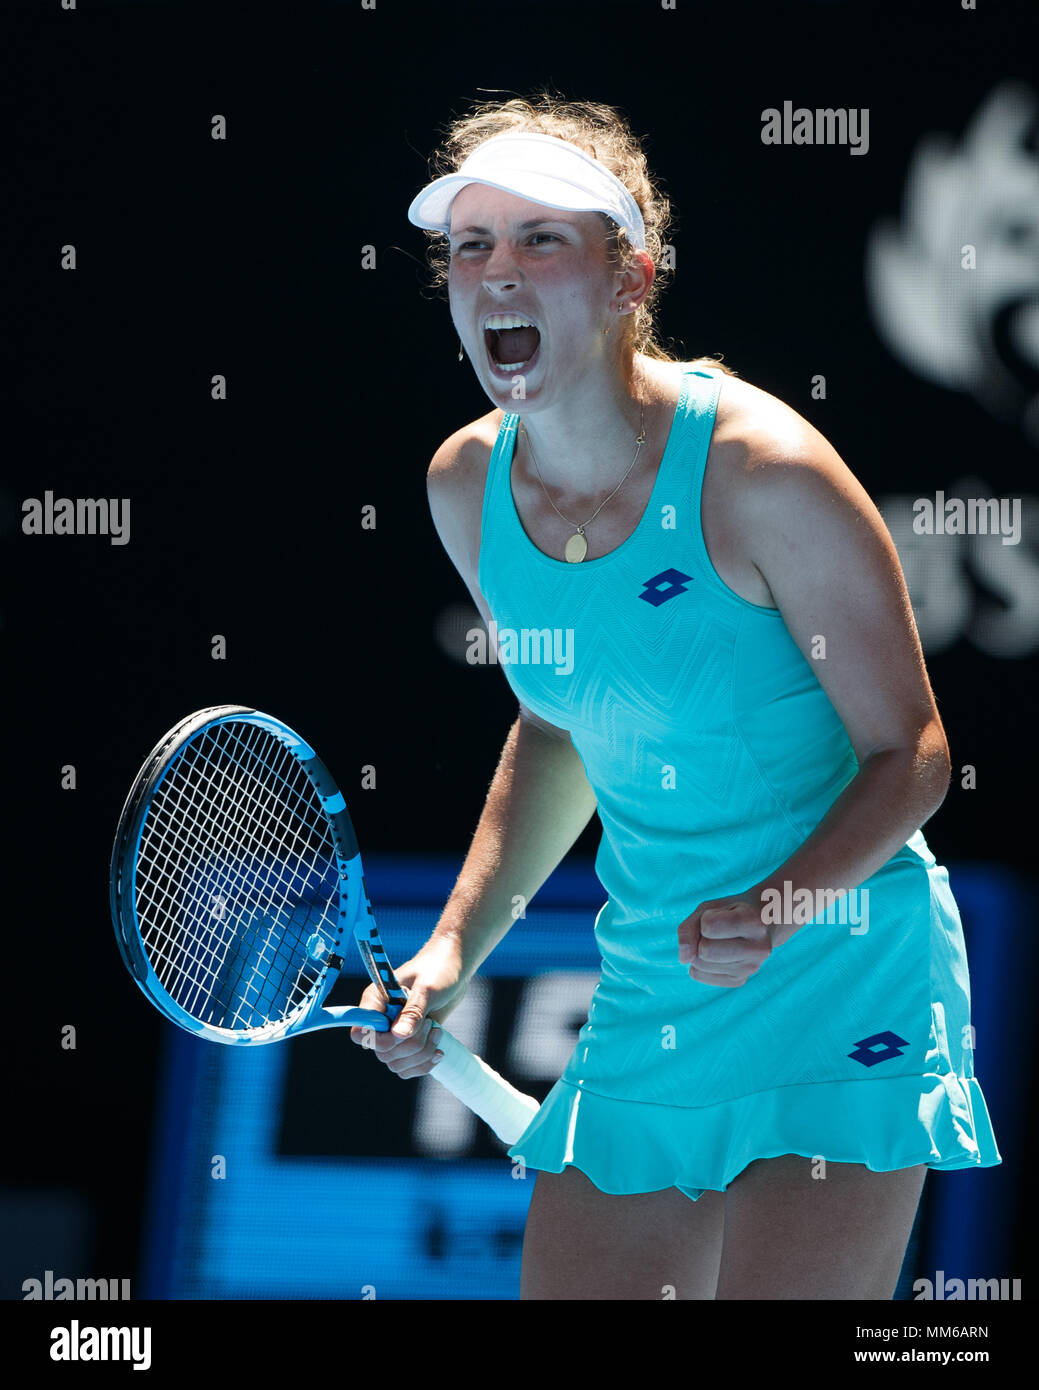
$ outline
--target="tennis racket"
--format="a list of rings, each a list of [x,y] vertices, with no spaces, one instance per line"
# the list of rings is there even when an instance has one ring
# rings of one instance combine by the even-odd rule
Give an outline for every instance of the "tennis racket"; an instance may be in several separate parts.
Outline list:
[[[240,1045],[270,1044],[315,1029],[356,1026],[388,1031],[408,997],[392,970],[377,931],[355,835],[342,794],[312,748],[282,721],[247,707],[222,704],[188,715],[159,741],[137,775],[118,822],[110,866],[110,905],[123,961],[150,1002],[172,1022],[208,1041]],[[505,1143],[514,1143],[538,1110],[537,1100],[521,1094],[441,1027],[438,1046],[445,1054],[430,1074],[486,1122]],[[349,955],[351,939],[385,1003],[386,1012],[324,1004]]]

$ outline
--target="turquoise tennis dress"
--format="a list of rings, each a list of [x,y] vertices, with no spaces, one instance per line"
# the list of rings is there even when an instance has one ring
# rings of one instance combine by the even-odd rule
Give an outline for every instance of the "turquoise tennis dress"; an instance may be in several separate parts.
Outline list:
[[[720,374],[686,365],[671,431],[647,509],[633,534],[611,553],[573,565],[544,555],[526,535],[515,509],[509,478],[519,416],[505,415],[490,460],[483,505],[478,581],[494,618],[503,670],[516,696],[536,714],[569,731],[595,794],[603,831],[595,869],[607,897],[593,924],[603,964],[588,1016],[564,1072],[510,1153],[535,1169],[557,1172],[574,1164],[604,1193],[634,1193],[677,1187],[695,1201],[706,1189],[723,1190],[752,1160],[791,1153],[887,1171],[922,1164],[941,1170],[991,1166],[1002,1162],[973,1064],[969,981],[961,922],[947,876],[918,830],[856,893],[850,911],[828,906],[771,955],[741,988],[722,988],[694,981],[678,958],[677,926],[703,901],[744,891],[781,866],[812,832],[859,766],[841,721],[778,612],[746,601],[727,587],[710,564],[699,519],[702,483],[721,382]]]

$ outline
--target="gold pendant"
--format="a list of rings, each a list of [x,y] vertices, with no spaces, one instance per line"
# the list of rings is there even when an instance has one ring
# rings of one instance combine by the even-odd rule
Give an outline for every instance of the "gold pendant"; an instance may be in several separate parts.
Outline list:
[[[565,547],[565,560],[571,563],[579,563],[585,558],[588,548],[587,541],[581,529],[569,538]]]

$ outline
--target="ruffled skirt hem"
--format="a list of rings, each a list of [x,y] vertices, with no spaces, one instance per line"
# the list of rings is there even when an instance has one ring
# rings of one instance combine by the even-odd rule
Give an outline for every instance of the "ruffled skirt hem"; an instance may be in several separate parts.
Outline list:
[[[974,1077],[930,1074],[882,1079],[810,1083],[787,1086],[704,1107],[683,1107],[606,1097],[560,1079],[518,1141],[507,1152],[530,1168],[559,1173],[568,1165],[580,1169],[600,1191],[611,1194],[641,1193],[676,1187],[695,1201],[706,1190],[722,1191],[754,1160],[792,1154],[841,1163],[859,1163],[874,1171],[889,1171],[923,1164],[941,1171],[994,1166],[1002,1163],[980,1085]]]

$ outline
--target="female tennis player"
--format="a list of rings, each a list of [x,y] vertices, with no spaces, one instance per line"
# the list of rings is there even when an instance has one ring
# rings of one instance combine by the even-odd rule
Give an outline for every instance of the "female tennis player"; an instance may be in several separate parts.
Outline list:
[[[920,829],[945,798],[951,762],[895,549],[876,506],[828,441],[792,408],[710,359],[674,360],[655,340],[651,310],[661,283],[669,208],[626,121],[614,108],[539,94],[478,105],[450,128],[435,178],[411,203],[409,219],[428,231],[462,349],[493,409],[450,436],[428,467],[430,508],[441,539],[489,628],[571,634],[573,669],[529,645],[499,652],[519,706],[460,878],[427,945],[397,972],[411,999],[392,1033],[376,1037],[376,1055],[401,1078],[422,1076],[435,1064],[437,1028],[512,922],[515,895],[529,903],[597,810],[603,833],[595,868],[608,898],[594,922],[603,965],[589,1015],[565,1071],[510,1154],[537,1172],[523,1250],[523,1299],[891,1299],[927,1172],[1001,1163],[973,1060],[968,975],[958,908]],[[707,270],[715,252],[708,241],[685,246],[685,264]]]

